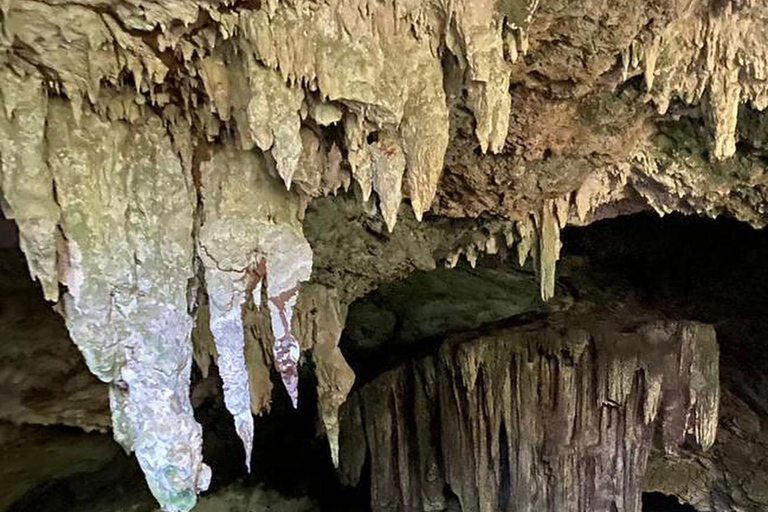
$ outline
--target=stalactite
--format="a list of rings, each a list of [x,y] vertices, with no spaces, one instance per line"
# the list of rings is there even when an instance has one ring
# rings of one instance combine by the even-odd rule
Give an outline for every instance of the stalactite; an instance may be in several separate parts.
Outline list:
[[[354,178],[375,215],[377,203],[388,230],[393,231],[403,199],[409,199],[417,220],[432,207],[453,127],[444,64],[452,62],[465,99],[453,113],[468,107],[480,152],[501,152],[507,144],[511,108],[510,79],[512,63],[527,51],[528,27],[539,2],[474,0],[410,2],[355,0],[307,5],[273,1],[223,6],[201,0],[123,1],[105,10],[89,3],[6,0],[2,2],[0,89],[5,113],[0,118],[0,175],[4,214],[16,220],[32,277],[40,280],[47,299],[57,300],[61,284],[68,290],[60,301],[71,333],[94,373],[111,384],[116,438],[136,453],[159,500],[172,511],[190,508],[196,492],[206,486],[209,473],[200,456],[200,435],[185,394],[189,378],[191,321],[183,295],[194,269],[194,242],[203,263],[210,302],[196,312],[214,333],[197,332],[194,356],[205,374],[212,361],[220,365],[226,396],[248,454],[254,415],[268,410],[272,388],[268,370],[275,364],[295,405],[300,348],[313,351],[319,373],[321,409],[333,455],[336,451],[336,411],[353,380],[337,346],[344,307],[328,290],[315,318],[305,319],[300,284],[309,278],[313,257],[299,225],[308,200],[348,188]],[[675,97],[689,103],[704,101],[714,129],[713,155],[719,159],[734,153],[737,108],[746,101],[759,110],[766,106],[765,1],[721,2],[670,0],[671,23],[662,16],[647,25],[652,37],[630,41],[622,53],[625,78],[643,68],[649,96],[663,113]],[[463,254],[473,267],[479,256],[516,248],[521,266],[532,255],[545,300],[553,295],[560,229],[570,220],[593,221],[598,206],[637,195],[662,214],[681,208],[698,192],[703,199],[687,209],[706,214],[719,213],[731,188],[747,183],[752,210],[762,214],[758,165],[746,178],[684,179],[686,158],[664,167],[653,147],[638,146],[627,160],[572,184],[575,217],[563,189],[546,190],[522,211],[503,210],[507,227],[463,239],[446,260],[452,267]],[[519,76],[521,89],[531,80],[553,81],[562,70],[539,62]],[[201,177],[200,237],[195,231],[193,178]],[[495,197],[520,184],[500,173],[488,192]],[[442,502],[431,489],[418,499],[409,488],[402,495],[438,507]],[[713,400],[707,393],[690,417],[705,415]],[[648,403],[663,399],[661,381],[653,381]],[[418,471],[433,472],[441,457],[424,458]],[[695,422],[701,439],[712,437],[712,424]],[[261,305],[258,326],[242,320]],[[324,327],[304,340],[304,325]],[[433,401],[433,389],[413,399]],[[176,209],[172,216],[158,197]]]
[[[446,267],[453,268],[458,264],[461,254],[465,256],[471,267],[475,268],[478,257],[483,254],[497,254],[503,249],[511,248],[516,245],[518,263],[521,267],[525,265],[529,255],[533,256],[535,269],[539,277],[542,298],[545,302],[555,296],[556,264],[559,258],[561,246],[560,231],[568,221],[570,209],[570,196],[565,197],[544,201],[541,210],[532,216],[527,216],[515,222],[507,221],[493,221],[486,223],[482,231],[474,232],[471,240],[450,252],[446,257]]]
[[[366,137],[372,132],[391,131],[395,146],[401,149],[407,165],[400,174],[400,155],[395,155],[397,173],[381,171],[377,181],[383,211],[390,229],[395,224],[398,198],[409,197],[417,219],[430,208],[442,170],[449,135],[448,112],[442,81],[441,48],[446,48],[457,57],[466,76],[471,107],[477,120],[477,136],[483,151],[500,152],[505,144],[510,110],[509,79],[513,57],[505,56],[505,31],[514,34],[516,50],[525,51],[525,30],[536,7],[535,3],[505,6],[505,16],[498,16],[493,2],[442,4],[436,1],[404,6],[390,0],[373,8],[364,0],[340,4],[321,4],[312,13],[291,4],[271,4],[233,14],[223,14],[211,4],[180,0],[165,8],[127,2],[108,16],[86,6],[52,5],[41,2],[9,1],[0,47],[10,47],[16,37],[28,48],[32,62],[53,71],[78,116],[85,98],[100,112],[135,121],[144,103],[165,107],[170,99],[166,85],[172,78],[183,101],[184,116],[211,139],[228,130],[236,133],[239,146],[245,150],[256,146],[273,154],[278,173],[290,188],[302,154],[301,122],[309,114],[322,126],[340,121],[345,127],[351,168],[358,174],[365,199],[370,193],[372,181]],[[172,26],[179,25],[158,35],[158,46],[164,51],[173,51],[180,60],[178,69],[171,69],[146,41],[129,31]],[[190,31],[190,13],[201,9],[217,23]],[[119,85],[126,74],[132,77],[135,90],[117,97],[104,88]],[[177,76],[183,69],[190,77]],[[444,20],[454,20],[447,28]]]
[[[253,301],[247,304],[243,322],[246,327],[245,346],[245,357],[249,380],[249,385],[251,400],[251,410],[254,415],[261,415],[270,412],[273,387],[271,376],[271,370],[274,365],[273,347],[274,339],[271,329],[270,314],[267,308],[260,306],[261,298],[261,289],[257,295],[255,290]]]
[[[713,444],[718,412],[718,352],[713,328],[693,322],[653,320],[640,314],[632,319],[617,317],[613,312],[559,314],[546,322],[471,336],[454,336],[446,341],[437,354],[388,371],[354,393],[342,410],[341,478],[346,484],[358,483],[368,453],[371,475],[371,505],[374,512],[441,510],[444,504],[443,484],[457,495],[463,512],[524,511],[610,511],[639,512],[642,479],[656,429],[661,432],[667,452],[691,442],[706,450]]]
[[[556,267],[556,263],[559,258],[561,245],[559,233],[560,229],[560,223],[555,210],[555,201],[548,200],[544,202],[541,212],[536,218],[539,232],[538,237],[537,265],[539,269],[539,277],[541,285],[541,295],[543,300],[550,300],[554,295],[555,289]]]
[[[643,55],[632,59],[631,67],[642,66],[649,97],[655,101],[663,114],[673,99],[678,98],[689,104],[696,103],[706,98],[713,127],[712,156],[718,160],[733,156],[736,150],[736,129],[739,104],[749,102],[760,111],[768,106],[768,48],[764,42],[768,34],[768,3],[764,0],[740,3],[726,2],[716,6],[705,0],[690,1],[676,0],[671,6],[675,13],[671,22],[659,28],[648,42],[631,42],[630,48],[643,48],[632,53]]]
[[[77,121],[70,105],[60,100],[50,100],[46,124],[47,163],[55,182],[57,202],[61,212],[61,244],[58,249],[59,279],[67,288],[62,300],[64,318],[73,341],[78,345],[91,371],[109,384],[114,436],[128,451],[134,451],[152,492],[168,512],[187,511],[195,505],[197,492],[207,488],[211,471],[202,461],[202,431],[193,416],[189,393],[192,358],[192,318],[187,312],[187,281],[192,278],[194,191],[160,119],[152,115],[136,126],[103,120],[85,108]]]
[[[47,111],[47,97],[40,74],[31,70],[18,74],[8,68],[2,68],[0,79],[3,109],[0,119],[0,152],[2,159],[0,170],[0,193],[4,199],[3,210],[6,217],[15,220],[19,228],[20,246],[26,257],[32,278],[40,280],[46,300],[57,301],[59,292],[56,250],[57,227],[59,219],[59,209],[54,198],[53,178],[44,159],[44,134]]]
[[[201,164],[201,189],[205,220],[201,227],[198,242],[198,253],[204,264],[207,289],[211,305],[210,322],[218,356],[227,407],[234,416],[237,429],[246,449],[246,464],[249,465],[253,433],[251,394],[245,352],[245,334],[242,320],[246,303],[251,296],[257,306],[261,304],[261,296],[253,293],[264,281],[270,316],[275,364],[295,407],[298,400],[298,365],[300,347],[291,330],[292,313],[296,302],[299,283],[309,278],[312,262],[311,249],[301,234],[298,200],[268,174],[264,159],[254,152],[225,148],[214,154],[210,160]]]
[[[302,348],[311,349],[317,379],[318,407],[329,444],[332,460],[338,467],[339,453],[339,426],[338,411],[346,399],[354,383],[355,378],[354,373],[344,358],[338,345],[346,321],[346,308],[340,301],[337,291],[320,285],[308,285],[302,287],[295,320],[296,329],[302,340]]]
[[[373,188],[379,197],[379,207],[390,232],[394,229],[402,196],[402,180],[406,165],[405,156],[397,140],[389,135],[380,135],[379,140],[369,146],[370,150]]]

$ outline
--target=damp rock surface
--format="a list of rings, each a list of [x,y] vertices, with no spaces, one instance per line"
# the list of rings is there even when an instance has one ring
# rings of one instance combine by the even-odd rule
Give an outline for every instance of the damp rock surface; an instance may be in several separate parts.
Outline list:
[[[320,392],[317,397],[332,459],[338,453],[338,409],[353,385],[354,374],[338,346],[349,303],[386,282],[439,266],[474,265],[486,255],[513,258],[522,266],[531,261],[542,301],[555,297],[563,228],[644,210],[714,216],[725,214],[760,228],[768,221],[764,108],[768,107],[767,1],[623,0],[611,3],[573,0],[342,1],[138,0],[1,0],[0,13],[0,208],[18,226],[18,244],[46,300],[55,304],[90,371],[108,387],[114,438],[139,459],[151,490],[167,511],[188,512],[211,480],[189,394],[195,360],[205,375],[215,363],[250,466],[254,415],[267,413],[273,400],[272,369],[296,406],[301,364],[314,360]]]
[[[719,411],[719,356],[713,327],[693,322],[655,320],[607,311],[587,313],[563,313],[541,323],[448,338],[436,354],[386,372],[357,391],[343,409],[341,478],[349,484],[356,485],[365,466],[371,473],[371,507],[373,511],[442,510],[446,505],[445,487],[457,495],[462,511],[527,510],[577,511],[600,510],[640,511],[643,480],[655,434],[661,437],[664,452],[675,454],[690,443],[705,451],[714,443]]]

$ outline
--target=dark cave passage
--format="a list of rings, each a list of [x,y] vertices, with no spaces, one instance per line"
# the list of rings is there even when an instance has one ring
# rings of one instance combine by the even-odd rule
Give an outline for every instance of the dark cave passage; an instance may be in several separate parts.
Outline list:
[[[564,310],[591,304],[611,304],[609,309],[640,308],[668,320],[687,319],[714,325],[721,351],[720,374],[722,384],[720,440],[706,457],[718,464],[737,451],[756,450],[748,459],[728,466],[749,480],[750,463],[764,464],[758,454],[763,452],[768,384],[765,371],[768,361],[764,341],[768,335],[768,324],[764,313],[768,308],[768,233],[729,219],[711,219],[673,215],[662,218],[652,214],[639,214],[566,229],[561,236],[564,244],[558,270],[558,294],[548,305],[537,300],[536,281],[532,267],[520,269],[516,264],[493,256],[481,259],[476,269],[463,262],[455,269],[417,273],[404,280],[386,284],[352,305],[341,345],[358,374],[358,386],[373,380],[384,370],[434,352],[446,336],[468,331],[487,333],[517,325],[532,324]],[[729,487],[716,481],[724,477],[722,467],[704,475],[693,460],[660,457],[651,459],[652,489],[665,489],[671,494],[685,491],[676,474],[681,472],[702,480],[699,494],[685,496],[689,501],[698,499],[717,510],[730,510],[727,500],[711,505],[708,486]],[[643,510],[696,510],[687,505],[671,508],[673,503],[649,492]],[[749,424],[747,439],[737,441],[742,426]]]
[[[697,512],[696,509],[689,505],[685,504],[681,504],[677,498],[659,493],[643,493],[643,512]]]
[[[572,282],[568,274],[569,257],[587,261],[590,275],[598,285],[607,289],[615,288],[670,317],[687,318],[715,325],[723,366],[728,369],[720,377],[762,413],[768,413],[763,404],[768,403],[766,372],[768,357],[765,341],[768,328],[768,264],[768,229],[755,230],[744,224],[727,218],[710,219],[673,214],[661,219],[652,214],[639,214],[595,223],[585,228],[569,228],[563,231],[564,250],[563,281]]]

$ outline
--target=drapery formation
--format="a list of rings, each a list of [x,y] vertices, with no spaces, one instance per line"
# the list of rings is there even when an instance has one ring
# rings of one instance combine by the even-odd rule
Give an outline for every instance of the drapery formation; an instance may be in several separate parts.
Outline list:
[[[715,440],[719,401],[719,360],[714,328],[693,322],[646,321],[638,326],[634,321],[612,319],[607,311],[592,317],[561,313],[546,323],[449,338],[435,355],[401,366],[380,376],[351,395],[342,413],[341,478],[349,484],[358,484],[367,458],[370,464],[371,504],[373,511],[440,511],[446,506],[445,486],[458,497],[463,512],[520,511],[641,511],[642,482],[655,432],[660,432],[665,451],[673,453],[689,442],[707,450]]]

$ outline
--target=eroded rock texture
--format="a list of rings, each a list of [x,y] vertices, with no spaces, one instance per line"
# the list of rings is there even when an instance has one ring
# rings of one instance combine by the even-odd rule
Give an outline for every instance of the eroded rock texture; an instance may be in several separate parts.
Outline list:
[[[263,159],[251,152],[240,151],[216,154],[201,165],[202,197],[205,219],[199,233],[199,255],[205,267],[205,279],[210,305],[210,328],[214,338],[227,406],[234,416],[237,429],[246,449],[246,465],[250,467],[253,427],[251,411],[249,381],[246,365],[243,307],[249,299],[258,307],[262,305],[262,283],[264,282],[274,338],[274,360],[294,405],[298,399],[298,365],[300,347],[291,330],[292,317],[297,298],[299,283],[309,278],[312,264],[311,248],[302,235],[298,217],[298,205],[281,184],[276,182],[267,173]]]
[[[713,328],[692,322],[618,320],[605,313],[595,316],[560,315],[543,324],[506,329],[478,335],[449,338],[435,355],[387,372],[356,392],[344,408],[342,435],[342,478],[352,485],[358,482],[367,456],[370,461],[372,510],[428,511],[445,509],[444,486],[457,495],[463,511],[639,511],[642,485],[654,434],[660,434],[665,452],[674,453],[691,442],[706,451],[715,441],[719,401],[718,352]]]
[[[41,290],[29,281],[24,257],[17,249],[3,248],[0,241],[0,271],[3,276],[0,285],[0,357],[0,420],[17,424],[50,425],[65,425],[91,431],[107,431],[110,426],[108,395],[106,386],[90,373],[76,347],[69,338],[63,319],[52,310],[42,297]],[[0,226],[11,228],[12,222],[0,220]],[[6,231],[0,227],[1,239]]]
[[[249,457],[254,413],[268,411],[272,392],[269,371],[274,365],[295,404],[301,350],[311,350],[318,372],[320,406],[332,453],[336,453],[336,410],[353,384],[351,372],[337,346],[347,304],[378,284],[442,262],[453,267],[463,255],[473,266],[479,255],[515,252],[521,265],[531,256],[544,300],[553,296],[562,227],[644,209],[714,215],[725,213],[758,227],[766,224],[765,124],[761,110],[767,106],[766,1],[626,0],[617,2],[456,0],[409,2],[354,0],[312,2],[213,0],[3,0],[0,39],[0,183],[3,213],[17,222],[30,273],[60,310],[91,371],[110,386],[115,437],[140,459],[154,493],[168,510],[189,510],[211,475],[201,459],[201,436],[188,399],[193,355],[205,373],[212,362],[219,364],[226,400]]]

